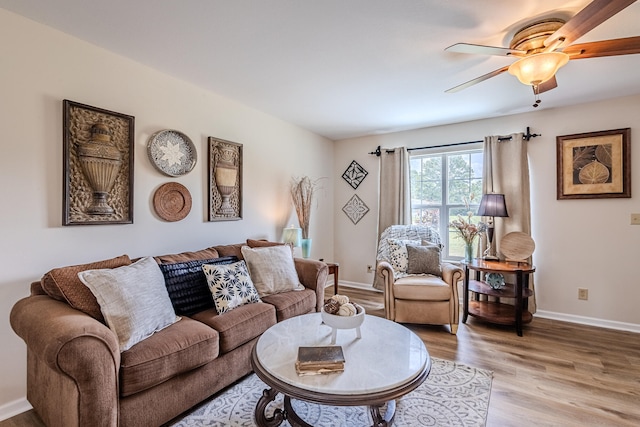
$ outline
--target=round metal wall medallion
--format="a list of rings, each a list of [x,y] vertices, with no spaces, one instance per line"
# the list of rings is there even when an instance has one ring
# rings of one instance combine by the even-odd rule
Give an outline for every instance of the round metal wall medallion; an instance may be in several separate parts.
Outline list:
[[[174,130],[162,130],[154,134],[149,138],[148,145],[148,153],[151,163],[161,172],[169,176],[175,177],[184,175],[190,172],[195,166],[197,159],[197,153],[194,145],[190,138],[181,132]]]

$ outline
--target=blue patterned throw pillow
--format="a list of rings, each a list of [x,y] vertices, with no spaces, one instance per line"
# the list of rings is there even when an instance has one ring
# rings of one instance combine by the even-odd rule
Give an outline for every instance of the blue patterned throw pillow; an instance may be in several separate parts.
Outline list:
[[[251,279],[245,261],[240,261],[235,263],[226,265],[210,265],[206,264],[202,266],[209,288],[211,292],[216,310],[220,314],[226,313],[240,306],[261,301]]]

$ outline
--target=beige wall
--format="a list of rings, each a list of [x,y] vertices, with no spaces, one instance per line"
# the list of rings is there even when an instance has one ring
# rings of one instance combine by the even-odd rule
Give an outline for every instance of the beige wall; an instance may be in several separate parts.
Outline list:
[[[311,232],[314,242],[312,257],[332,259],[333,197],[333,145],[331,141],[232,101],[202,90],[106,51],[0,9],[0,85],[0,127],[2,135],[0,157],[0,237],[0,342],[0,420],[25,409],[25,345],[9,327],[9,312],[14,302],[28,294],[29,284],[52,267],[92,261],[126,253],[133,257],[204,248],[216,244],[239,242],[248,237],[280,239],[282,228],[295,218],[288,193],[291,176],[325,177],[312,217]],[[134,224],[61,227],[62,195],[62,99],[74,101],[135,116]],[[206,140],[209,135],[244,144],[244,220],[231,222],[207,223],[207,157]],[[190,136],[197,148],[198,162],[192,173],[173,179],[162,175],[154,169],[146,155],[146,143],[149,135],[160,129],[177,129]],[[151,206],[153,194],[160,184],[175,180],[189,188],[193,198],[192,212],[181,222],[167,223],[155,217]]]
[[[378,175],[378,158],[367,154],[379,146],[390,148],[399,146],[416,147],[480,140],[486,135],[524,131],[528,125],[532,132],[543,135],[530,141],[529,147],[532,194],[532,232],[536,245],[534,257],[539,315],[618,328],[640,331],[640,289],[636,272],[640,243],[640,226],[630,226],[630,213],[640,212],[640,149],[636,148],[640,135],[640,95],[562,109],[545,110],[498,118],[341,141],[336,143],[334,176],[339,177],[353,159],[358,162],[370,173],[356,191],[340,179],[336,178],[335,197],[335,256],[340,265],[341,279],[358,283],[371,283],[374,275],[366,273],[366,266],[375,263],[375,241]],[[556,200],[556,136],[627,127],[632,128],[632,199]],[[355,192],[372,210],[356,226],[340,210]],[[589,301],[577,300],[578,287],[589,288]]]

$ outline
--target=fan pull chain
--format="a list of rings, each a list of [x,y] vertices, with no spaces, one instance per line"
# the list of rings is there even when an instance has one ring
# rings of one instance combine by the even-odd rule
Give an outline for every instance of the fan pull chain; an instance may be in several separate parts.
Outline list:
[[[541,102],[541,101],[539,98],[539,84],[534,82],[532,85],[532,87],[534,94],[534,102],[533,107],[536,108],[538,107]]]

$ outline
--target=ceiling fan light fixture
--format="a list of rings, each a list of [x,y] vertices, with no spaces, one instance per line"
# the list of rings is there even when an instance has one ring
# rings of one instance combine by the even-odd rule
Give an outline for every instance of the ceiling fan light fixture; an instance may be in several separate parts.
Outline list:
[[[567,64],[569,60],[569,55],[561,52],[544,52],[524,57],[510,65],[508,69],[509,73],[514,75],[518,78],[520,82],[526,85],[538,85],[547,81],[553,77],[559,68]]]

